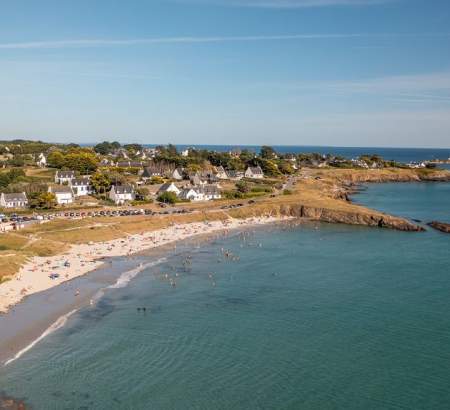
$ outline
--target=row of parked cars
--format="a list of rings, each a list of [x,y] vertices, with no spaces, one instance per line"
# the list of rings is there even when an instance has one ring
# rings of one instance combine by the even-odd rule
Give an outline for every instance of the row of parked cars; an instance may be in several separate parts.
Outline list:
[[[22,223],[27,222],[36,222],[44,220],[51,220],[57,218],[75,218],[98,217],[106,217],[129,216],[146,215],[169,214],[183,214],[193,212],[188,209],[176,209],[178,208],[167,209],[167,208],[163,211],[157,212],[147,209],[109,210],[91,211],[83,212],[60,212],[38,215],[26,216],[18,215],[14,213],[8,216],[4,214],[0,214],[0,222],[6,222]]]
[[[4,214],[0,214],[0,222],[6,223],[9,222],[17,223],[30,222],[38,220],[37,216],[23,216],[14,213],[8,216]]]

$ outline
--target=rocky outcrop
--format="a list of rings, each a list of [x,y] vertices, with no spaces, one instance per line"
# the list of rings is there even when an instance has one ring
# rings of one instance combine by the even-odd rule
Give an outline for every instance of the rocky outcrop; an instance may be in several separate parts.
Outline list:
[[[450,224],[436,221],[431,221],[433,222],[428,223],[429,226],[435,229],[445,233],[450,233]]]
[[[375,183],[398,182],[445,182],[450,181],[450,172],[445,170],[441,171],[437,170],[430,171],[426,170],[399,170],[395,172],[382,171],[378,172],[375,170],[368,172],[351,172],[341,175],[340,177],[345,185],[349,185],[361,183]]]
[[[365,208],[359,212],[352,209],[346,210],[340,210],[325,208],[301,205],[289,206],[285,206],[281,208],[281,213],[285,215],[317,221],[332,223],[340,223],[352,225],[360,225],[393,229],[402,231],[419,232],[424,231],[424,228],[405,219],[379,213],[375,211],[371,212]]]

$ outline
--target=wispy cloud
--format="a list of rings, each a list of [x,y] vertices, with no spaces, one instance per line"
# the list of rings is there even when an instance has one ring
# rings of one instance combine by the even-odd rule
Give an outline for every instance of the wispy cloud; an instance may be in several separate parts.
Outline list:
[[[401,0],[184,0],[184,2],[220,5],[248,7],[273,8],[308,8],[315,7],[338,6],[370,6],[395,2]]]
[[[410,91],[425,91],[429,90],[438,91],[450,91],[450,72],[441,72],[439,73],[435,73],[415,75],[406,75],[392,76],[363,80],[331,83],[325,84],[330,88],[353,91],[351,92],[363,92],[378,93]]]
[[[215,43],[226,42],[243,42],[276,41],[306,40],[323,39],[332,39],[362,37],[368,36],[364,34],[307,34],[273,35],[239,36],[183,37],[169,37],[149,38],[127,39],[93,39],[71,40],[38,41],[14,43],[0,43],[0,49],[33,49],[56,48],[80,48],[97,47],[120,46],[150,45],[163,44]]]
[[[324,81],[314,81],[291,83],[281,83],[277,85],[284,89],[298,90],[304,95],[315,95],[319,94],[324,95],[342,97],[378,97],[405,102],[420,103],[431,102],[440,103],[446,103],[450,102],[450,72],[433,73],[414,75],[402,75],[382,77],[359,80],[330,82]]]
[[[118,46],[129,46],[171,44],[219,43],[236,42],[248,42],[312,40],[342,39],[357,38],[393,38],[400,37],[404,38],[409,37],[449,37],[450,33],[430,33],[412,34],[386,33],[324,33],[322,34],[291,34],[269,35],[229,36],[207,36],[203,37],[199,36],[169,37],[139,38],[131,39],[85,39],[63,40],[51,40],[22,42],[0,43],[0,49],[47,49],[70,48],[94,48]]]

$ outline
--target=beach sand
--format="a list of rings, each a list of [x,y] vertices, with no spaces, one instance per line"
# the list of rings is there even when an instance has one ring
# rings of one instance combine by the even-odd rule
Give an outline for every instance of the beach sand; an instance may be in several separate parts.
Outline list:
[[[105,242],[77,245],[73,245],[69,251],[52,257],[33,257],[21,268],[15,278],[0,285],[0,313],[6,313],[10,308],[18,303],[26,296],[41,292],[83,275],[100,267],[104,262],[104,258],[127,256],[199,235],[210,234],[218,231],[229,230],[248,226],[265,224],[279,221],[289,218],[271,217],[256,217],[243,220],[231,219],[223,221],[216,221],[175,225],[164,229],[132,235],[123,238]]]

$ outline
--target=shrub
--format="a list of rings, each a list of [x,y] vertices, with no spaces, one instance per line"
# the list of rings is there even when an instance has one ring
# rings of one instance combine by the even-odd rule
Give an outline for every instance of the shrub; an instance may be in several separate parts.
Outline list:
[[[163,178],[159,176],[153,176],[150,180],[150,184],[152,185],[159,184],[163,184],[164,182],[164,178]]]
[[[159,202],[171,204],[175,204],[178,200],[178,199],[175,193],[171,192],[164,192],[160,194],[157,199]]]
[[[247,182],[243,181],[240,181],[235,184],[235,185],[237,189],[240,193],[246,193],[250,191],[250,187]]]
[[[272,192],[272,188],[271,187],[262,185],[263,186],[257,186],[252,188],[251,191],[251,192],[256,193],[270,193]]]

